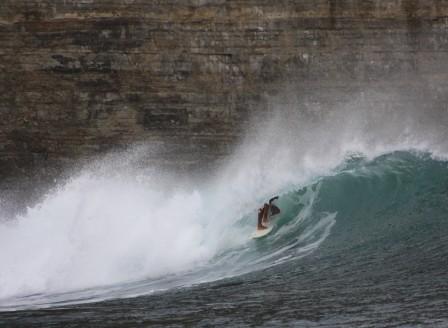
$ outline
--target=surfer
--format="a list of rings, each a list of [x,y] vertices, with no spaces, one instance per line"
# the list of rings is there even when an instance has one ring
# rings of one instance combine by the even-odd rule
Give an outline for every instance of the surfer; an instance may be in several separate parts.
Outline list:
[[[274,197],[269,200],[269,204],[265,203],[262,208],[259,209],[258,214],[258,219],[257,230],[261,230],[269,228],[266,226],[268,223],[269,216],[275,215],[280,213],[280,209],[275,205],[271,203],[275,200],[279,198],[277,195],[276,197]]]
[[[268,216],[264,214],[266,213],[267,215],[267,211],[265,211],[266,206],[269,206],[265,203],[263,207],[258,210],[258,219],[257,230],[260,230],[267,229],[267,227],[263,225],[263,222],[266,222],[266,217]]]

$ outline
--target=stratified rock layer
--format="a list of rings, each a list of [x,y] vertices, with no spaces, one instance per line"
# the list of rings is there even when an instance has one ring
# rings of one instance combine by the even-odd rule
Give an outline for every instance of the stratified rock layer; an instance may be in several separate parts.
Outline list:
[[[229,153],[252,115],[269,109],[267,100],[292,84],[298,92],[301,106],[316,106],[324,110],[343,102],[353,93],[369,89],[387,90],[394,88],[431,105],[446,107],[448,90],[448,0],[360,0],[275,0],[162,0],[3,0],[0,4],[0,166],[3,177],[44,167],[59,165],[103,151],[141,141],[159,145],[168,150],[154,160],[188,167],[221,158]]]

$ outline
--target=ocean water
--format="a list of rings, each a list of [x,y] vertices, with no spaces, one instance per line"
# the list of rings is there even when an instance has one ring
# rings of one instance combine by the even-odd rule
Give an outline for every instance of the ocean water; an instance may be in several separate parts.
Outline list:
[[[201,181],[182,182],[165,173],[135,165],[145,149],[111,156],[83,169],[69,181],[48,193],[41,202],[13,220],[2,220],[0,224],[0,327],[110,327],[160,326],[371,327],[448,327],[448,174],[446,116],[428,121],[413,112],[401,117],[386,111],[372,117],[370,112],[342,110],[328,116],[275,116],[256,133],[248,137],[215,175]],[[277,204],[283,212],[273,220],[275,227],[267,237],[257,240],[249,238],[255,228],[257,208],[273,195],[280,195]]]

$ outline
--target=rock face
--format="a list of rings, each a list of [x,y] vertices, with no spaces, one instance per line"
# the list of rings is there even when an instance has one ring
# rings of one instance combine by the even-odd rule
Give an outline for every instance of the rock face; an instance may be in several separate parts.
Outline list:
[[[2,178],[25,173],[44,167],[58,166],[102,151],[140,141],[163,145],[167,150],[164,157],[155,159],[190,167],[228,155],[252,114],[269,110],[268,98],[282,91],[285,85],[294,85],[300,92],[301,105],[324,108],[346,100],[343,96],[369,88],[400,88],[417,99],[427,98],[443,107],[448,99],[448,0],[296,0],[106,0],[1,0],[0,7],[0,167]]]

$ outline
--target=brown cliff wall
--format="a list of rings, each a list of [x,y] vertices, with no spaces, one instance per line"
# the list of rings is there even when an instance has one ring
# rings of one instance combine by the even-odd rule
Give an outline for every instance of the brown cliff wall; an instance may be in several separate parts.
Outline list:
[[[287,85],[295,85],[301,96],[303,106],[317,106],[330,109],[335,103],[345,101],[344,96],[368,87],[381,89],[400,88],[417,98],[427,97],[445,107],[448,93],[448,0],[424,0],[312,0],[266,0],[163,0],[3,0],[0,4],[0,168],[3,177],[22,172],[33,172],[32,168],[59,165],[122,145],[140,141],[163,144],[168,148],[163,160],[189,165],[220,158],[228,154],[252,113],[267,110],[266,100]]]

